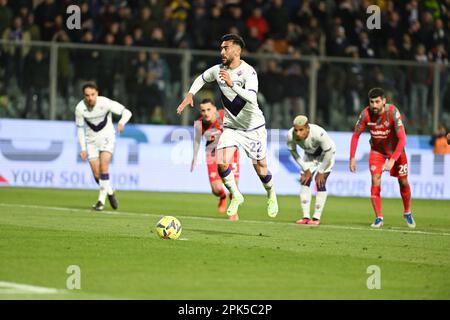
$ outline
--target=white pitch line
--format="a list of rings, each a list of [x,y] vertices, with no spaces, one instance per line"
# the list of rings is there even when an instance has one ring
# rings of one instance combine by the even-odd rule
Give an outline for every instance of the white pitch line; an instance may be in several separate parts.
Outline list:
[[[429,235],[444,236],[450,236],[450,233],[444,232],[434,232],[415,230],[411,230],[392,227],[389,229],[383,228],[377,229],[358,227],[354,227],[342,225],[336,225],[322,224],[319,226],[302,226],[287,222],[266,221],[250,220],[239,220],[239,223],[268,224],[286,225],[287,226],[301,228],[326,228],[333,229],[354,230],[359,231],[382,232],[404,233],[413,234]],[[35,209],[44,209],[61,211],[72,212],[93,212],[92,209],[82,209],[50,206],[28,205],[4,203],[0,203],[0,207],[17,207]],[[99,214],[120,216],[121,215],[143,217],[160,217],[164,214],[155,214],[121,211],[103,211],[94,213]],[[223,222],[229,223],[229,220],[221,218],[202,217],[194,216],[176,216],[183,219]]]
[[[24,284],[21,284],[13,282],[0,281],[0,294],[60,294],[66,292],[63,290],[52,288],[42,287]]]

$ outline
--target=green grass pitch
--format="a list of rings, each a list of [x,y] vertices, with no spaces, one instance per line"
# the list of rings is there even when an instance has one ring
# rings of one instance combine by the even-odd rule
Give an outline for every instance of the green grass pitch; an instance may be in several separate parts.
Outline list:
[[[241,209],[239,222],[230,222],[216,211],[217,198],[208,194],[188,194],[133,192],[118,192],[120,207],[116,212],[107,205],[104,212],[98,213],[90,210],[90,206],[96,199],[97,191],[12,188],[0,188],[0,299],[274,299],[450,299],[450,201],[413,200],[413,211],[418,227],[414,230],[409,230],[402,217],[402,204],[400,199],[382,199],[386,225],[381,231],[368,228],[373,218],[370,200],[366,198],[345,198],[329,197],[320,227],[299,226],[293,223],[300,215],[299,198],[294,196],[279,196],[280,214],[273,220],[266,215],[266,197],[247,195]],[[177,216],[183,225],[181,240],[160,240],[152,230],[161,215]],[[67,290],[66,283],[71,274],[66,272],[70,265],[80,266],[81,290]],[[378,266],[380,271],[380,289],[367,289],[370,266]],[[58,289],[58,292],[42,293],[14,287],[18,284]]]

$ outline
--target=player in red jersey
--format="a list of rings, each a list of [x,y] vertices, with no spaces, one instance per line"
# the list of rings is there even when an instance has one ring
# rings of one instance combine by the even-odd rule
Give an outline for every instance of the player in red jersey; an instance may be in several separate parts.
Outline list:
[[[355,127],[351,142],[350,157],[350,162],[349,166],[351,172],[356,172],[356,166],[355,155],[360,134],[361,134],[366,127],[370,130],[371,137],[370,141],[371,149],[369,160],[370,171],[372,176],[371,199],[376,216],[375,222],[370,227],[379,228],[383,225],[383,218],[380,193],[381,189],[381,175],[383,171],[390,171],[391,176],[397,177],[404,208],[404,217],[409,227],[415,228],[415,223],[411,213],[411,189],[407,178],[408,172],[408,166],[406,154],[404,149],[406,144],[406,136],[400,113],[394,105],[390,104],[386,104],[386,97],[383,89],[379,88],[373,88],[368,92],[369,104],[361,113]]]
[[[197,163],[197,157],[202,136],[204,136],[206,140],[206,153],[208,174],[212,191],[213,194],[220,198],[218,206],[218,211],[223,214],[226,210],[227,203],[225,190],[222,184],[222,180],[218,172],[216,149],[219,138],[223,131],[223,123],[224,111],[219,109],[219,112],[213,102],[209,99],[204,99],[200,105],[201,117],[194,122],[194,147],[193,158],[191,166],[191,172],[193,171]],[[239,177],[239,150],[237,149],[234,155],[231,167],[237,184]]]

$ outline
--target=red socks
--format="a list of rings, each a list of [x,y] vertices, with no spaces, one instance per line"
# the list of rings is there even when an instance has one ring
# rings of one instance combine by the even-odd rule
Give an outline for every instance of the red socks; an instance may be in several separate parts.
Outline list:
[[[400,186],[400,191],[404,207],[404,213],[410,213],[411,211],[411,189],[409,184],[405,185],[407,186],[401,187]]]
[[[374,210],[377,217],[381,218],[383,217],[382,213],[381,204],[381,198],[380,196],[381,186],[372,186],[371,189],[371,199],[373,207]]]

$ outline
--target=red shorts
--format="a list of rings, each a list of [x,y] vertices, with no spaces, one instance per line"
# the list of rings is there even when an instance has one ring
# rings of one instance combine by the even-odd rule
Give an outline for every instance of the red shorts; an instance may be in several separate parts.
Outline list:
[[[221,178],[218,172],[217,160],[216,157],[207,156],[207,163],[208,175],[210,182],[221,180]],[[238,148],[234,154],[232,163],[230,165],[234,175],[236,182],[239,178],[240,167],[239,162],[239,157],[240,157]]]
[[[369,165],[370,171],[372,175],[377,174],[382,174],[382,168],[388,157],[385,156],[375,151],[371,150],[369,160]],[[408,174],[408,164],[406,154],[407,153],[403,152],[394,164],[394,165],[390,171],[390,175],[394,177],[406,177]]]

